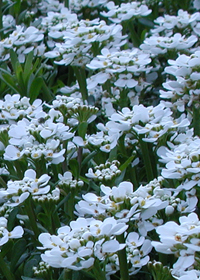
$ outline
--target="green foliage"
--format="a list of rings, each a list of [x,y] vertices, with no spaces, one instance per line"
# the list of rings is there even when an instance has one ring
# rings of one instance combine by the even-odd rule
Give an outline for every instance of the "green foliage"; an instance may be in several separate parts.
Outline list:
[[[1,88],[2,86],[4,92],[0,94],[11,93],[17,93],[21,96],[25,96],[30,98],[31,103],[37,98],[41,98],[46,101],[51,101],[54,95],[52,91],[48,86],[46,82],[51,82],[48,78],[51,78],[49,74],[45,70],[45,62],[42,62],[40,58],[38,58],[34,61],[33,55],[34,55],[32,50],[27,56],[24,63],[20,63],[18,58],[15,52],[11,48],[10,53],[11,65],[7,66],[5,63],[1,65],[0,70]]]

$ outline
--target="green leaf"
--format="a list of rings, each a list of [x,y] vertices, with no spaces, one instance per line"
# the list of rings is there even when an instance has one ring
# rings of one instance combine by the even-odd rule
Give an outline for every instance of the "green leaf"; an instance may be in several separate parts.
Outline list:
[[[14,10],[15,14],[18,15],[20,11],[21,5],[21,0],[17,0],[15,1]]]
[[[12,77],[15,77],[16,76],[17,81],[19,88],[19,89],[21,92],[22,96],[26,96],[27,94],[27,85],[25,83],[24,79],[24,75],[23,70],[20,63],[18,63],[20,62],[16,63],[16,67],[15,76]]]
[[[4,258],[6,255],[9,256],[13,246],[13,240],[10,239],[7,243],[2,246],[1,249],[0,255]]]
[[[153,28],[154,27],[154,23],[148,19],[144,18],[139,18],[138,21],[140,24],[147,26],[150,28]]]
[[[89,184],[89,179],[86,178],[82,176],[78,176],[80,177],[78,178],[87,184]]]
[[[70,195],[72,194],[68,193],[67,196],[64,197],[64,199],[60,201],[54,211],[54,213],[58,211],[62,206],[63,205],[70,199]]]
[[[26,250],[26,243],[25,239],[19,239],[14,245],[12,249],[12,257],[10,267],[11,272],[14,272],[15,271],[17,267],[17,263],[20,258]]]
[[[14,78],[9,72],[2,68],[0,68],[0,78],[15,92],[20,93],[19,90],[19,89],[16,84],[16,82]],[[1,73],[2,72],[4,73]]]
[[[89,183],[89,187],[95,191],[95,192],[99,193],[100,189],[98,185],[96,184],[95,183],[93,180],[90,180]]]
[[[53,96],[52,92],[48,87],[44,81],[43,79],[42,91],[43,93],[43,100],[48,102],[50,101],[54,98],[54,94]]]
[[[29,259],[31,260],[27,261],[24,267],[24,275],[27,277],[32,277],[33,275],[33,267],[38,265],[38,260],[33,258],[34,259]]]
[[[44,226],[45,224],[46,226],[46,224],[48,220],[48,218],[46,214],[44,213],[39,213],[37,216],[38,220],[42,222]]]
[[[24,276],[21,276],[21,279],[24,280],[43,280],[40,278],[32,278]]]
[[[3,279],[10,280],[14,280],[16,279],[12,272],[11,272],[9,267],[8,266],[8,265],[4,260],[1,253],[0,254],[0,269],[2,273],[0,274],[1,276],[3,275],[6,277],[4,278],[0,278]]]
[[[17,71],[16,66],[17,68],[17,63],[19,63],[18,57],[16,53],[16,52],[13,51],[13,49],[10,49],[10,56],[12,67],[15,72]]]
[[[126,169],[130,163],[134,160],[135,156],[136,155],[131,155],[133,156],[129,157],[123,165],[121,165],[119,169],[122,171]]]
[[[85,157],[81,164],[81,166],[83,166],[91,160],[97,153],[97,151],[95,151],[91,152],[88,156]]]
[[[23,24],[26,18],[27,14],[27,9],[23,11],[19,14],[18,19],[18,24]]]
[[[109,156],[109,161],[111,162],[117,158],[117,153],[118,147],[117,146],[115,147],[110,151]]]
[[[69,161],[69,167],[71,168],[69,168],[75,178],[78,178],[79,176],[79,164],[77,160],[75,159],[73,159]]]
[[[78,135],[83,138],[83,141],[85,139],[85,135],[87,131],[88,123],[84,121],[85,122],[81,122],[78,126]]]
[[[15,207],[11,212],[9,215],[8,219],[8,223],[7,227],[8,231],[11,231],[15,225],[16,217],[16,216],[18,213],[18,207]]]
[[[24,78],[27,83],[27,78],[29,78],[31,73],[32,73],[32,68],[33,64],[32,66],[33,56],[33,51],[31,51],[27,56],[25,61],[24,68]]]
[[[40,92],[43,85],[43,81],[42,77],[38,77],[34,79],[30,87],[29,94],[28,92],[28,97],[30,97],[30,103],[32,103],[38,96]]]
[[[18,261],[16,265],[16,269],[17,268],[26,260],[27,260],[30,255],[31,254],[27,252],[23,254],[22,254]]]

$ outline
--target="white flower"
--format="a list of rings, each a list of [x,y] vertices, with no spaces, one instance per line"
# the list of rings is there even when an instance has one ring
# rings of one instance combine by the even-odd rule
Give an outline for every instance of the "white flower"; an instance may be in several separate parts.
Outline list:
[[[5,149],[4,158],[5,160],[12,161],[19,159],[24,155],[24,154],[23,150],[22,153],[19,149],[12,145],[8,145]]]
[[[9,232],[7,229],[7,222],[8,222],[6,218],[2,217],[0,217],[0,246],[1,246],[8,242],[9,239],[14,239],[21,238],[23,235],[24,231],[22,227],[20,226],[16,226],[13,230]]]
[[[182,272],[182,274],[178,279],[174,274],[173,276],[177,278],[175,279],[182,280],[189,280],[187,279],[194,280],[198,280],[200,279],[197,271],[193,270],[189,270],[191,271],[186,271]]]

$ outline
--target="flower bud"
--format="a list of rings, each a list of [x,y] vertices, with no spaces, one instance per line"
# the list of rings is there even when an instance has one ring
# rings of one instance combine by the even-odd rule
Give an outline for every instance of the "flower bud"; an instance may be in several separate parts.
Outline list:
[[[173,206],[169,205],[165,208],[165,213],[166,215],[170,215],[173,214],[174,210]]]

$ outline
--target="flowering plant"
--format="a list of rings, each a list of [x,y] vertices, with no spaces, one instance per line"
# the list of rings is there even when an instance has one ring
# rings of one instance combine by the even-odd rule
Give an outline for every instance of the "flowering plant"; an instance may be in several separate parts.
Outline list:
[[[84,0],[49,0],[23,1],[1,0],[0,5],[0,95],[0,279],[13,280],[83,280],[87,279],[108,280],[173,280],[200,279],[200,223],[199,219],[200,179],[200,108],[199,104],[200,86],[200,49],[199,45],[200,27],[200,0],[175,1],[139,0],[134,1]]]

